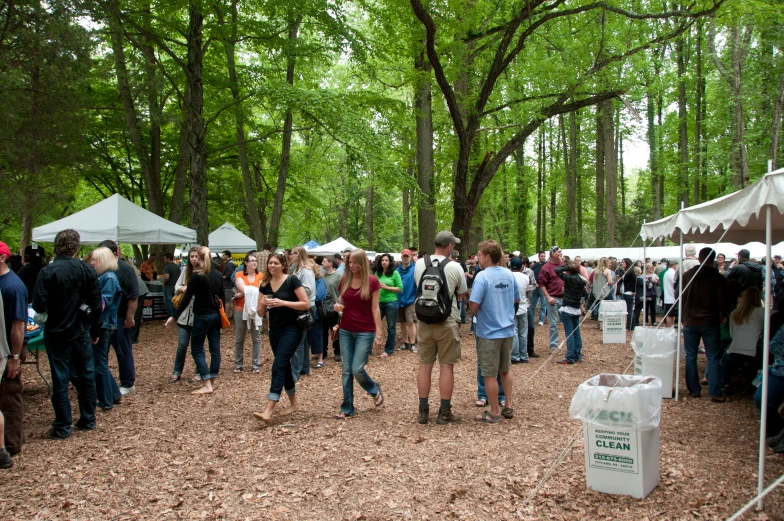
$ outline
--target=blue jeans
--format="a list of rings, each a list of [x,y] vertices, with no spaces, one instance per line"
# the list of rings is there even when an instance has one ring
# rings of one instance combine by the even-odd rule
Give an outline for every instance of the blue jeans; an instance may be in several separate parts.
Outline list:
[[[361,387],[373,397],[377,396],[380,391],[378,384],[370,376],[365,369],[373,344],[375,332],[363,332],[355,333],[347,331],[341,328],[339,331],[342,369],[343,400],[340,409],[345,416],[352,416],[354,412],[354,378]]]
[[[540,304],[540,310],[538,322],[543,322],[545,317],[545,311],[546,301],[544,295],[541,290],[542,289],[538,287],[534,289],[531,298],[531,302],[529,306],[529,316],[531,320],[528,321],[532,323],[535,316],[535,309],[538,301]]]
[[[132,336],[134,328],[125,328],[124,323],[125,317],[118,317],[117,327],[112,334],[110,342],[114,349],[118,364],[118,370],[121,387],[128,388],[132,387],[135,382],[135,366],[132,348]]]
[[[98,406],[104,409],[113,409],[114,401],[122,396],[114,378],[109,369],[108,363],[109,341],[114,329],[101,328],[100,332],[99,343],[93,346],[96,393]]]
[[[276,402],[280,400],[281,391],[285,388],[286,394],[290,396],[296,393],[296,381],[293,377],[292,370],[292,359],[298,347],[303,336],[298,326],[295,324],[288,327],[280,328],[269,328],[269,335],[270,345],[274,357],[271,370],[271,380],[270,389],[267,399]]]
[[[176,350],[173,375],[180,376],[184,370],[185,358],[187,353],[187,349],[191,338],[192,326],[186,326],[178,325],[178,342]]]
[[[685,376],[688,390],[693,395],[700,395],[701,391],[700,379],[698,374],[697,357],[700,339],[703,340],[708,361],[706,371],[709,376],[709,386],[708,390],[711,397],[718,397],[722,396],[721,374],[719,368],[719,363],[721,355],[720,326],[683,326],[684,345],[686,360]]]
[[[96,401],[95,374],[93,350],[88,331],[78,337],[70,340],[59,340],[45,333],[44,339],[50,366],[52,385],[52,391],[51,400],[55,414],[55,419],[52,425],[57,435],[64,437],[68,436],[72,430],[72,417],[71,404],[69,398],[69,382],[73,383],[77,391],[77,395],[80,412],[80,418],[77,422],[81,427],[94,428],[96,421],[95,413]]]
[[[525,360],[529,360],[528,347],[527,349],[528,326],[528,313],[527,312],[515,316],[515,335],[513,338],[512,354],[511,355],[513,361]]]
[[[216,312],[208,315],[194,315],[191,337],[191,352],[197,367],[197,371],[204,382],[219,376],[219,372],[221,360],[220,347],[220,315]],[[206,355],[204,347],[205,337],[208,341],[210,356],[211,357],[209,367],[206,362]]]
[[[565,335],[566,335],[567,350],[565,358],[571,361],[575,361],[582,360],[582,356],[581,352],[582,348],[582,343],[580,329],[579,327],[581,316],[567,313],[561,313],[561,320],[564,326]]]
[[[555,303],[551,305],[548,302],[546,305],[549,328],[549,341],[550,349],[554,350],[558,348],[558,324],[560,312],[559,310],[562,304],[562,297],[554,297]]]
[[[174,307],[172,303],[172,298],[174,295],[174,290],[175,286],[169,286],[163,285],[163,296],[165,305],[167,312],[168,317],[172,317],[175,311]]]
[[[783,429],[784,423],[777,413],[777,409],[784,399],[784,377],[779,376],[769,373],[768,376],[768,390],[767,417],[766,430],[767,436],[775,436]],[[761,409],[762,397],[762,384],[757,388],[753,397],[754,402],[758,409]]]
[[[396,325],[398,310],[398,300],[394,301],[390,302],[379,303],[381,318],[386,318],[387,324],[387,337],[384,349],[387,355],[393,355],[396,341]]]
[[[479,360],[478,345],[478,339],[476,340],[477,360],[477,400],[487,400],[487,396],[485,388],[485,380],[481,373],[481,368]],[[498,385],[498,401],[505,401],[505,394],[499,373],[496,377]]]

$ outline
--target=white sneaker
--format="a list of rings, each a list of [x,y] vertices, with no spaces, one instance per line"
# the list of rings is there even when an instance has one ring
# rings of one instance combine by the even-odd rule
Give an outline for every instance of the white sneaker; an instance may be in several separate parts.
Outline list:
[[[120,386],[120,391],[122,396],[126,396],[131,394],[135,392],[135,385],[129,388],[121,387]]]
[[[539,326],[543,326],[545,324],[541,321],[539,321],[538,324]]]

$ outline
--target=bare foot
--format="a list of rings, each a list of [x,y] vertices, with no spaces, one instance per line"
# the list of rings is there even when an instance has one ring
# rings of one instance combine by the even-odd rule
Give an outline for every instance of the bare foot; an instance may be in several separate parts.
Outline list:
[[[286,409],[280,412],[281,417],[282,416],[287,416],[292,414],[298,411],[299,407],[296,405],[291,405]]]
[[[191,392],[192,395],[202,395],[211,394],[215,391],[210,387],[203,387]]]
[[[271,413],[267,414],[263,413],[259,413],[255,412],[257,413],[253,413],[253,416],[262,421],[268,424],[270,423],[272,419],[271,417]]]

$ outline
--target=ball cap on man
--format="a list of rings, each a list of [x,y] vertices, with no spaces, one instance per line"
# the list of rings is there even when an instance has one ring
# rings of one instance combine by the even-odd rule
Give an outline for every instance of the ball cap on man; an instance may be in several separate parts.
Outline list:
[[[743,257],[747,259],[751,258],[750,257],[750,251],[747,249],[742,249],[737,252],[737,256],[739,257]]]
[[[4,255],[7,258],[11,257],[11,253],[9,248],[4,242],[0,242],[0,255]]]
[[[401,253],[401,257],[408,256],[410,257],[411,255],[411,250],[409,249],[403,249]]]
[[[561,250],[561,248],[557,246],[553,246],[549,249],[549,253],[552,254]]]
[[[523,260],[519,257],[515,257],[510,260],[510,269],[514,270],[518,270],[522,269],[523,265]]]
[[[460,244],[461,240],[455,236],[452,232],[448,231],[441,231],[436,235],[435,240],[435,245],[441,247],[445,247],[451,244]]]

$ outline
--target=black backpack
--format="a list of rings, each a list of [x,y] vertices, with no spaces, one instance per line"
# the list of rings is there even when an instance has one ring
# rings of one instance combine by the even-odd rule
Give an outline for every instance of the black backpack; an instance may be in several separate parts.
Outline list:
[[[418,320],[428,324],[437,324],[446,321],[452,313],[452,296],[450,296],[444,269],[451,260],[445,259],[433,265],[429,255],[424,256],[425,270],[420,279],[415,302],[415,312]]]

